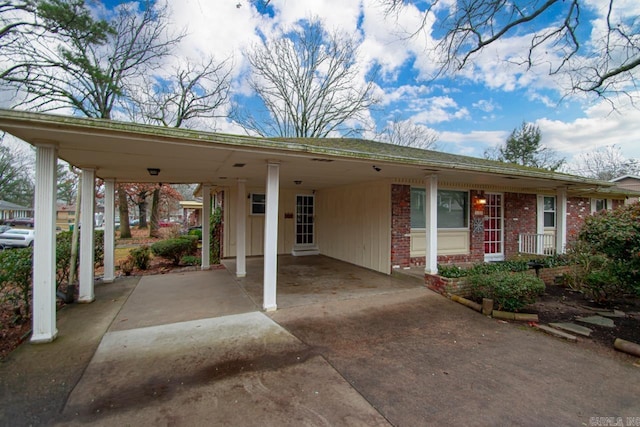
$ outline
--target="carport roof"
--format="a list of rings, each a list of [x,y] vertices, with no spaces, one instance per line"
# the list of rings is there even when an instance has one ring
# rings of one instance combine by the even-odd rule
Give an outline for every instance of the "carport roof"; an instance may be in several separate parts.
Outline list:
[[[574,191],[585,192],[612,187],[612,183],[544,170],[471,157],[406,147],[359,139],[335,138],[318,139],[268,138],[224,134],[122,122],[0,109],[0,129],[5,131],[33,145],[50,144],[57,146],[60,158],[77,167],[96,169],[97,176],[127,182],[205,183],[215,185],[228,185],[236,179],[246,179],[248,185],[263,185],[265,177],[265,165],[267,161],[281,162],[280,176],[281,186],[314,189],[351,183],[385,179],[422,180],[427,174],[437,174],[442,182],[501,187],[512,187],[540,191],[565,186]],[[159,168],[159,176],[150,176],[146,168]]]

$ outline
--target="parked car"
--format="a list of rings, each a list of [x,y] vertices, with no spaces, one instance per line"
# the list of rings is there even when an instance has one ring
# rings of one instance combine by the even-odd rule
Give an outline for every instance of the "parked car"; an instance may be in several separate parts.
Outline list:
[[[3,233],[8,230],[12,228],[11,227],[7,225],[0,225],[0,234]]]
[[[32,246],[35,238],[35,230],[17,229],[10,229],[1,234],[0,235],[0,246],[5,247],[28,247]]]
[[[5,225],[14,226],[24,226],[33,228],[34,226],[34,218],[28,217],[24,217],[20,218],[16,218],[5,220]]]

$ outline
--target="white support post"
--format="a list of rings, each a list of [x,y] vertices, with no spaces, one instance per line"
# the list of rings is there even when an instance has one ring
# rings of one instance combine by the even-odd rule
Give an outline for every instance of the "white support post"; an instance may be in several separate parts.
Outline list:
[[[426,189],[425,193],[426,235],[426,252],[425,273],[430,274],[438,274],[437,263],[437,199],[438,179],[437,175],[431,175],[427,177],[425,184]]]
[[[36,147],[36,170],[34,227],[36,238],[34,243],[33,260],[33,292],[32,343],[44,343],[53,341],[57,337],[56,316],[56,246],[55,220],[56,196],[57,191],[56,184],[57,149],[53,146],[42,145]]]
[[[82,186],[80,218],[82,225],[80,229],[80,242],[79,255],[80,259],[79,274],[79,295],[78,302],[83,303],[90,303],[95,300],[94,285],[94,224],[95,200],[95,169],[82,169],[81,177]]]
[[[556,254],[564,254],[566,249],[567,211],[567,187],[561,187],[557,189],[557,203],[556,222],[557,220],[556,229]]]
[[[246,277],[246,196],[246,187],[245,180],[239,178],[238,182],[237,193],[236,238],[236,277]]]
[[[203,199],[202,204],[202,239],[201,262],[201,270],[210,270],[210,245],[211,241],[210,234],[211,199],[211,190],[210,185],[204,184],[203,183],[202,188]]]
[[[105,187],[104,214],[104,266],[103,283],[112,283],[115,279],[115,194],[115,179],[106,179],[104,182]]]
[[[269,162],[267,168],[266,199],[264,241],[264,272],[263,295],[263,309],[266,311],[275,311],[277,308],[276,300],[277,290],[277,260],[278,238],[279,183],[279,163],[275,162]]]

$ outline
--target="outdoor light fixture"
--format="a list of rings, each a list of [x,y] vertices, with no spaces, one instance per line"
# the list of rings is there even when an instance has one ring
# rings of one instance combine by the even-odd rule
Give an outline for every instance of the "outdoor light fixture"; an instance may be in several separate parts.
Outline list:
[[[293,182],[297,185],[301,185],[302,183],[302,181],[300,180],[296,180]]]
[[[148,172],[151,176],[158,176],[160,172],[160,169],[158,168],[147,168]]]
[[[373,168],[376,172],[380,172],[381,170],[381,168],[375,165],[372,166]]]

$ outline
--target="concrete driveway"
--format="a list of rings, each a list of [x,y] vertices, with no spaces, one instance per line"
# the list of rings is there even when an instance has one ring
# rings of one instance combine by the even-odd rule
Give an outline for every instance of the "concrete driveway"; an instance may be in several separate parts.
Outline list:
[[[89,306],[72,306],[60,313],[60,338],[50,345],[25,345],[0,367],[2,383],[0,422],[4,425],[240,425],[244,426],[299,425],[389,425],[406,426],[439,425],[592,425],[602,417],[640,417],[640,369],[633,366],[633,358],[589,352],[584,348],[543,335],[522,325],[509,324],[488,319],[425,289],[418,281],[373,274],[365,289],[338,283],[325,297],[289,298],[291,303],[268,315],[258,311],[255,297],[225,270],[144,277],[137,284],[129,282],[96,287],[97,301]],[[335,267],[322,272],[329,284],[332,269],[343,274],[353,267],[326,259],[318,261]],[[74,317],[71,325],[63,319]]]

